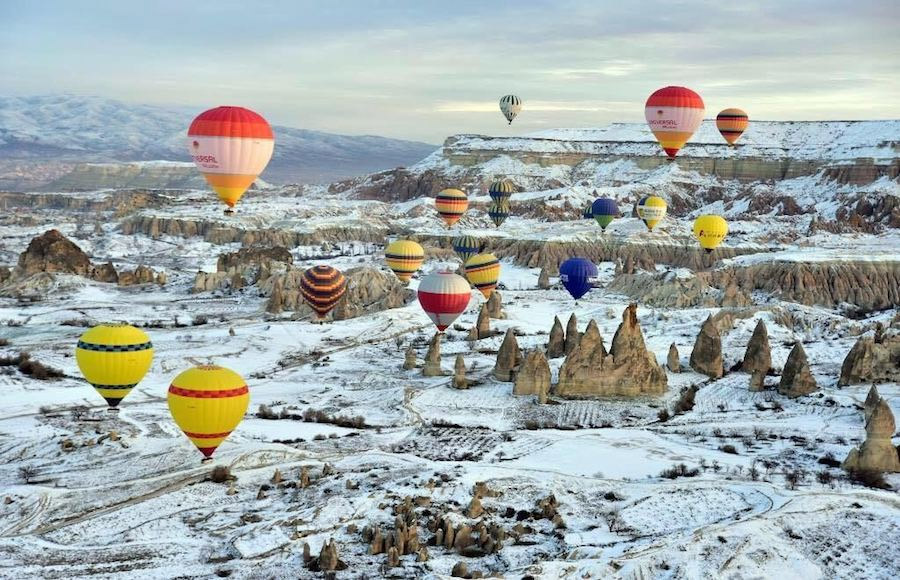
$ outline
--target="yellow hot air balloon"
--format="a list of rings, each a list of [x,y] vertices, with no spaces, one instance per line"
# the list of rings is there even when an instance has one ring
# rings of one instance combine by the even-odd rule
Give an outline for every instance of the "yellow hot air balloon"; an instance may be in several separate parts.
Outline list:
[[[232,370],[214,365],[204,365],[191,368],[179,374],[170,385],[167,398],[171,415],[178,426],[206,458],[210,457],[218,447],[240,423],[249,405],[249,389],[243,378]]]
[[[145,376],[151,365],[154,351],[149,336],[141,330],[127,324],[105,324],[92,327],[80,337],[76,349],[76,361],[84,377],[108,403],[110,409],[115,409],[120,402]]]
[[[728,232],[728,225],[725,219],[718,215],[706,214],[698,217],[695,221],[693,227],[693,234],[700,244],[703,249],[707,252],[712,252],[715,248],[721,244]]]
[[[385,250],[385,257],[387,265],[395,274],[399,279],[405,283],[409,281],[414,273],[420,268],[424,260],[424,250],[421,245],[416,242],[409,240],[396,240],[387,246]]]
[[[664,218],[667,212],[667,204],[663,198],[656,196],[649,196],[641,199],[638,204],[637,211],[639,217],[645,224],[650,232]]]
[[[475,255],[466,262],[464,268],[467,279],[473,285],[483,294],[486,299],[490,297],[496,286],[500,275],[500,263],[497,257],[491,253],[481,253]]]
[[[449,228],[452,227],[462,216],[468,207],[468,199],[466,194],[459,189],[447,188],[438,193],[435,199],[435,207],[438,212]]]

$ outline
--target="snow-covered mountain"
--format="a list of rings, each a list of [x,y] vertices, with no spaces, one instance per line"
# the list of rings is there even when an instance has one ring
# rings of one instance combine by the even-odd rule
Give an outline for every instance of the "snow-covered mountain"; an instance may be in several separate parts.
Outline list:
[[[184,136],[191,119],[200,111],[194,108],[162,107],[133,104],[102,98],[65,95],[0,97],[0,157],[8,163],[14,160],[26,161],[37,168],[50,163],[137,161],[156,160],[189,161],[184,148]],[[273,159],[263,176],[266,180],[276,182],[324,182],[415,163],[436,149],[435,145],[374,136],[350,136],[275,126],[277,143]]]

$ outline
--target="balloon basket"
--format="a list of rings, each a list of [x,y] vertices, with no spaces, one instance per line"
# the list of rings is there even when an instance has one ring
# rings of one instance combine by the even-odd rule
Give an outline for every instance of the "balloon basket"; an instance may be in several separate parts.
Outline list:
[[[201,460],[201,464],[204,465],[212,463],[213,459],[212,457],[205,457]]]
[[[223,210],[223,214],[227,216],[231,216],[235,214],[236,213],[234,209],[232,208],[225,208],[227,209]]]
[[[116,407],[108,407],[107,409],[107,413],[114,415],[118,415],[120,409]]]

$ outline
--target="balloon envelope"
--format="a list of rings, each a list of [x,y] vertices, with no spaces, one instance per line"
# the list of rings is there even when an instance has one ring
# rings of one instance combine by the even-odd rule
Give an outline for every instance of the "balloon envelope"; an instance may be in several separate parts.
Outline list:
[[[509,200],[514,191],[514,187],[511,181],[504,179],[496,180],[489,185],[489,194],[492,200],[496,202],[500,201]]]
[[[728,232],[728,225],[725,219],[717,215],[708,214],[699,216],[695,221],[693,227],[693,233],[703,249],[710,252],[721,244]]]
[[[174,378],[169,388],[167,397],[169,409],[174,421],[183,432],[206,457],[210,457],[219,445],[225,440],[241,421],[249,405],[249,389],[243,378],[232,370],[214,365],[205,365],[188,369]]]
[[[129,325],[121,324],[105,324],[96,326],[86,331],[80,338],[76,347],[76,360],[80,370],[85,378],[107,402],[110,408],[115,408],[145,376],[151,365],[154,352],[149,336],[141,330]]]
[[[598,270],[594,263],[584,258],[578,257],[574,257],[565,261],[560,267],[560,280],[564,286],[574,299],[579,299],[591,289],[595,283],[598,275]]]
[[[474,286],[483,294],[485,298],[489,298],[491,293],[493,292],[498,282],[501,268],[498,258],[493,253],[480,253],[469,259],[465,264],[464,269],[468,280]]]
[[[462,217],[468,207],[468,200],[466,194],[462,191],[457,189],[450,188],[440,191],[435,199],[435,205],[436,209],[449,228],[452,226]]]
[[[614,199],[604,197],[596,199],[591,206],[591,212],[592,216],[603,230],[619,215],[618,205]]]
[[[452,244],[454,250],[464,263],[470,258],[478,253],[483,245],[482,241],[475,237],[470,235],[463,235],[454,239]]]
[[[387,265],[401,281],[408,282],[412,276],[421,266],[424,260],[425,253],[421,245],[416,242],[409,240],[396,240],[387,246],[385,250],[385,257]]]
[[[667,212],[667,204],[663,198],[656,196],[649,196],[641,199],[638,204],[637,211],[639,217],[645,224],[648,230],[652,231],[657,224],[664,218]]]
[[[194,119],[188,130],[188,148],[194,162],[218,196],[229,208],[233,207],[268,164],[274,149],[274,135],[268,122],[260,115],[246,108],[230,106],[222,106],[203,112]]]
[[[346,290],[347,282],[340,270],[327,265],[317,265],[306,270],[301,277],[300,288],[305,300],[317,314],[318,319],[324,318],[342,298]]]
[[[500,227],[510,215],[510,206],[509,201],[505,200],[500,201],[496,201],[491,204],[488,209],[488,214],[490,218],[497,227]]]
[[[648,99],[645,105],[645,118],[652,132],[669,158],[674,159],[678,152],[690,138],[702,122],[705,108],[702,98],[696,93],[688,88],[676,86],[668,86],[654,92]]]
[[[510,94],[503,96],[500,100],[500,109],[510,125],[516,116],[518,115],[522,108],[523,102],[518,96]]]
[[[464,278],[451,272],[444,271],[427,275],[422,278],[417,291],[418,299],[422,308],[437,327],[442,333],[467,307],[471,297],[471,288],[469,282]]]
[[[716,122],[716,126],[725,140],[732,146],[747,128],[749,124],[749,119],[747,113],[740,109],[736,108],[726,108],[717,115]]]

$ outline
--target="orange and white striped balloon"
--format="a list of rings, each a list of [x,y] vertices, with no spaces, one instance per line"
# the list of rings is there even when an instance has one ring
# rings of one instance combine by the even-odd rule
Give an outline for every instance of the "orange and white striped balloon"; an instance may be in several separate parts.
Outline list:
[[[645,106],[645,118],[652,132],[670,159],[674,159],[678,152],[690,138],[702,122],[705,109],[703,101],[699,95],[693,91],[684,87],[668,86],[654,92],[648,99]]]
[[[193,160],[217,195],[228,207],[225,213],[231,213],[233,207],[265,168],[272,156],[274,148],[274,135],[268,122],[260,115],[246,108],[231,106],[221,106],[202,113],[193,120],[188,131],[188,147]]]
[[[718,130],[729,145],[733,146],[747,128],[749,124],[749,119],[747,113],[738,108],[726,108],[717,115],[716,124]]]

